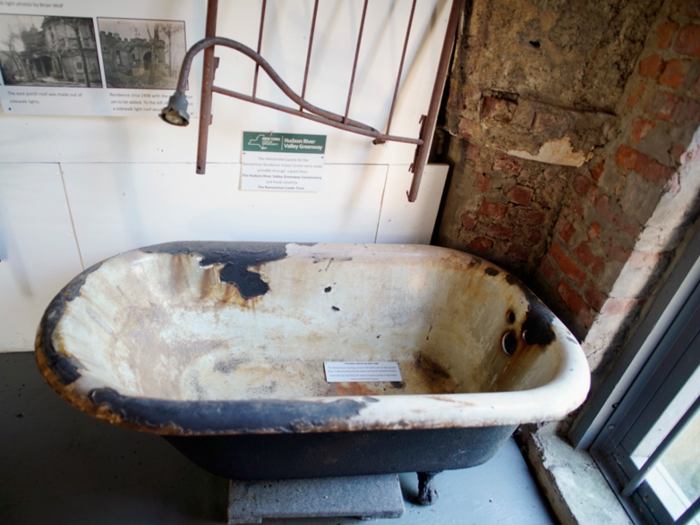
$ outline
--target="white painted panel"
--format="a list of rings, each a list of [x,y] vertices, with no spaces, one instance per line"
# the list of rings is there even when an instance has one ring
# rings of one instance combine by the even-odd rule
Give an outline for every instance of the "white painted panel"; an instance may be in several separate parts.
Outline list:
[[[68,164],[63,166],[66,185],[77,234],[86,266],[123,251],[156,243],[179,240],[205,240],[374,242],[387,170],[387,166],[326,165],[325,189],[317,193],[259,192],[239,191],[240,165],[212,164],[206,177],[193,175],[193,165],[103,164],[96,165]]]
[[[448,165],[435,164],[426,166],[421,183],[417,200],[413,203],[408,202],[406,194],[410,187],[413,175],[408,170],[408,166],[392,165],[389,169],[382,210],[376,241],[378,243],[429,244],[431,239],[449,167]]]
[[[0,328],[0,352],[18,350],[32,350],[39,321],[50,300],[68,281],[82,270],[58,165],[34,165],[0,164]]]
[[[198,120],[185,129],[170,126],[153,117],[23,117],[0,114],[0,155],[4,162],[194,162]],[[415,147],[404,144],[390,143],[374,147],[370,139],[215,94],[213,106],[214,121],[210,129],[209,162],[239,163],[243,130],[328,134],[327,163],[406,164],[412,162]],[[370,3],[352,100],[350,116],[383,130],[386,126],[410,5],[409,0],[377,0]],[[354,0],[324,0],[320,5],[307,91],[308,100],[325,109],[344,112],[363,1]],[[392,132],[417,138],[419,116],[427,111],[449,11],[449,0],[421,0],[417,5]],[[262,53],[280,72],[293,90],[301,92],[313,0],[274,0],[269,3]],[[256,49],[261,1],[234,0],[221,3],[217,34],[239,40]],[[251,61],[235,51],[217,48],[221,63],[216,75],[216,85],[250,94],[254,68]],[[259,92],[279,102],[287,99],[261,73]],[[195,36],[203,37],[205,0],[195,0]]]

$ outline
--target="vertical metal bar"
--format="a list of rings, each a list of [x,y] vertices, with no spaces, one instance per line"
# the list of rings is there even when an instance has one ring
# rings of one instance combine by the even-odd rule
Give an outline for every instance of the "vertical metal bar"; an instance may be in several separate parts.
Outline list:
[[[689,525],[700,513],[700,497],[695,500],[695,502],[675,521],[675,525]]]
[[[390,129],[398,93],[403,68],[413,20],[417,0],[413,0],[411,11],[409,17],[405,40],[402,52],[397,78],[391,106],[387,124],[386,133],[388,136],[390,133]]]
[[[214,45],[204,51],[204,62],[201,94],[200,113],[198,146],[196,170],[197,174],[205,174],[207,153],[209,125],[211,124],[212,93],[212,89],[215,67],[214,53],[215,51]],[[205,37],[214,37],[216,34],[216,27],[218,11],[218,0],[208,0]]]
[[[357,65],[362,38],[366,14],[368,4],[368,0],[365,0],[364,3],[356,49],[354,60],[352,73],[345,112],[344,116],[343,123],[347,123],[352,94],[354,86],[354,82],[356,73]]]
[[[421,132],[421,138],[424,142],[417,149],[412,171],[414,175],[408,197],[409,202],[415,202],[425,166],[427,162],[431,147],[439,109],[455,40],[460,17],[466,0],[453,0],[449,19],[432,94],[429,110]]]
[[[263,35],[265,17],[267,0],[263,0],[262,5],[261,16],[257,49],[257,53],[260,54],[261,50]],[[256,63],[254,75],[254,82],[252,94],[254,98],[256,97],[257,85],[259,70],[259,64]]]
[[[307,54],[303,84],[301,95],[301,98],[305,98],[310,62],[315,31],[319,0],[315,0],[314,8],[312,17],[312,21],[309,38],[309,42]],[[304,109],[300,107],[300,111]]]
[[[662,442],[648,459],[639,471],[628,483],[624,488],[622,492],[622,497],[629,498],[645,479],[652,468],[655,467],[666,451],[674,442],[687,426],[700,411],[700,398],[699,396]]]

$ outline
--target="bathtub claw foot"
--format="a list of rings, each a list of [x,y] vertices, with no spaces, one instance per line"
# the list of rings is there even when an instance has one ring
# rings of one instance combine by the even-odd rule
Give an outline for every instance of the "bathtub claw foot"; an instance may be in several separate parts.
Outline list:
[[[414,503],[425,506],[429,506],[435,504],[439,497],[439,495],[436,489],[434,481],[435,476],[441,472],[417,472],[418,480],[418,493],[413,500]]]

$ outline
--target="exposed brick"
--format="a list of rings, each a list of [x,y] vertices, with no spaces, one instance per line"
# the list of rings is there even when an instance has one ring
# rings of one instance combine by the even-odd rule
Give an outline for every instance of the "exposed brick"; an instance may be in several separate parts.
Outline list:
[[[637,159],[638,151],[628,146],[623,144],[618,149],[616,155],[616,164],[622,167],[629,169],[633,169],[635,165]]]
[[[623,232],[630,236],[631,238],[635,239],[641,230],[641,225],[635,221],[629,221],[619,216],[614,216],[613,222],[618,229]]]
[[[599,237],[600,236],[602,231],[601,226],[598,222],[593,222],[589,228],[587,232],[587,236],[589,240],[594,240],[594,239]]]
[[[494,242],[490,239],[482,237],[478,237],[471,242],[467,248],[468,251],[473,252],[482,253],[486,252],[492,248]]]
[[[486,119],[491,119],[506,123],[510,123],[517,108],[517,103],[508,100],[489,97],[485,97],[482,109],[482,117]]]
[[[657,54],[644,58],[640,63],[639,73],[643,76],[655,78],[663,69],[665,65],[665,61]]]
[[[533,246],[537,244],[542,238],[542,233],[538,230],[532,230],[528,235],[524,242],[525,246]]]
[[[685,75],[690,67],[690,60],[685,60],[671,59],[666,66],[662,74],[658,80],[659,84],[668,86],[676,89],[682,85]]]
[[[619,315],[626,314],[633,310],[633,309],[642,302],[636,299],[635,299],[609,298],[602,307],[601,312],[602,313],[614,315]]]
[[[491,180],[489,177],[482,173],[476,173],[476,180],[477,186],[480,190],[480,191],[485,193],[489,189]]]
[[[570,207],[573,213],[580,218],[583,218],[584,214],[584,212],[582,204],[580,201],[572,201],[570,205]]]
[[[569,310],[573,313],[583,322],[586,327],[590,327],[594,319],[590,313],[586,304],[580,296],[562,279],[557,287],[557,291],[560,296]]]
[[[598,194],[595,199],[594,205],[601,217],[608,221],[613,222],[616,217],[616,215],[610,211],[610,198],[603,194]]]
[[[684,27],[678,33],[675,44],[673,48],[677,53],[695,57],[700,57],[700,26],[690,24]]]
[[[561,270],[578,286],[582,286],[585,280],[586,274],[571,258],[567,256],[563,249],[558,244],[554,244],[550,246],[549,252]]]
[[[516,218],[516,223],[523,225],[538,225],[543,223],[545,218],[545,214],[542,210],[528,209],[522,208],[518,210]]]
[[[647,112],[655,116],[660,119],[667,121],[671,121],[675,120],[675,116],[683,103],[683,99],[665,91],[658,91],[653,94],[646,107]]]
[[[628,104],[631,106],[635,106],[638,102],[643,94],[643,93],[645,89],[645,84],[641,83],[639,87],[628,99]]]
[[[687,16],[691,18],[700,18],[700,0],[675,0],[673,4],[673,12],[679,12],[683,15]]]
[[[514,227],[508,225],[496,224],[492,224],[487,227],[486,233],[487,235],[496,239],[503,240],[509,240],[513,237],[514,231]]]
[[[544,255],[540,261],[539,269],[546,279],[551,279],[554,274],[556,270],[550,261],[548,255]]]
[[[588,244],[584,242],[579,245],[574,251],[574,252],[582,263],[594,273],[592,274],[597,274],[603,267],[605,263],[604,259],[598,257],[593,253]]]
[[[551,128],[566,126],[567,122],[566,117],[552,113],[543,111],[537,111],[531,127],[532,131],[539,131]]]
[[[651,129],[655,126],[654,122],[644,118],[637,118],[632,122],[631,138],[635,143],[643,139]]]
[[[658,47],[661,49],[667,49],[671,44],[673,36],[679,28],[679,24],[672,22],[667,22],[660,25],[657,30],[658,38]]]
[[[606,162],[602,161],[591,170],[591,174],[592,178],[596,181],[599,181],[602,174],[604,170],[605,163]]]
[[[462,224],[463,228],[469,230],[473,230],[478,222],[478,218],[476,214],[472,213],[466,213],[462,215]]]
[[[687,148],[685,143],[679,142],[675,142],[672,146],[669,152],[676,163],[680,163],[681,157],[685,152]]]
[[[571,238],[576,231],[572,224],[569,221],[562,217],[560,217],[555,226],[555,230],[564,241],[568,244]]]
[[[690,89],[691,92],[697,96],[700,96],[700,75],[698,75],[698,77],[691,88]]]
[[[492,218],[496,219],[504,217],[508,207],[504,204],[493,202],[483,199],[479,210],[478,214],[486,216]]]
[[[504,154],[499,152],[495,156],[494,162],[492,168],[495,170],[501,171],[515,176],[519,175],[523,168],[524,160]]]
[[[674,174],[675,170],[652,160],[644,167],[644,169],[640,172],[645,179],[651,182],[667,181]]]
[[[530,252],[527,248],[520,246],[516,244],[512,244],[505,254],[511,258],[525,262],[529,259]]]
[[[459,83],[455,81],[450,83],[449,95],[448,98],[447,105],[452,111],[456,112],[460,112],[463,108],[464,103],[463,100],[463,92],[461,87]]]
[[[516,185],[508,192],[508,197],[510,201],[516,204],[523,205],[529,205],[532,199],[534,192],[532,189],[524,186]]]
[[[481,150],[479,146],[471,142],[465,141],[465,159],[473,164],[477,164],[479,160]]]
[[[607,298],[607,296],[598,290],[593,283],[589,283],[584,292],[584,298],[587,304],[589,305],[597,311],[600,312]]]
[[[610,259],[620,262],[624,263],[630,258],[631,250],[615,244],[609,243],[607,247],[607,254]]]
[[[696,122],[700,121],[700,104],[693,101],[687,100],[664,91],[656,91],[649,101],[646,108],[647,112],[655,116],[660,119],[677,124],[684,124],[690,122]]]
[[[467,139],[471,139],[480,135],[481,127],[479,123],[473,120],[461,117],[459,121],[458,134],[462,137]]]
[[[635,164],[633,168],[637,173],[643,173],[653,161],[646,155],[637,151],[636,155]]]
[[[593,185],[593,184],[586,176],[580,175],[574,179],[573,186],[574,191],[580,196],[583,197],[586,195]]]

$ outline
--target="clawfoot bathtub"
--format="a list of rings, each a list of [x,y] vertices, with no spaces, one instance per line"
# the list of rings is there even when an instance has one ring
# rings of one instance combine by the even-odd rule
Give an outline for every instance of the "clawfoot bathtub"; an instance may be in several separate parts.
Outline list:
[[[428,246],[181,242],[147,247],[120,254],[90,268],[71,281],[48,306],[37,333],[36,356],[41,371],[53,389],[76,408],[113,424],[162,435],[200,467],[232,480],[283,479],[407,472],[431,472],[475,466],[489,459],[520,423],[560,419],[582,403],[589,389],[590,374],[581,348],[566,327],[514,276],[479,258],[452,250]],[[328,382],[323,363],[397,363],[400,380]]]

